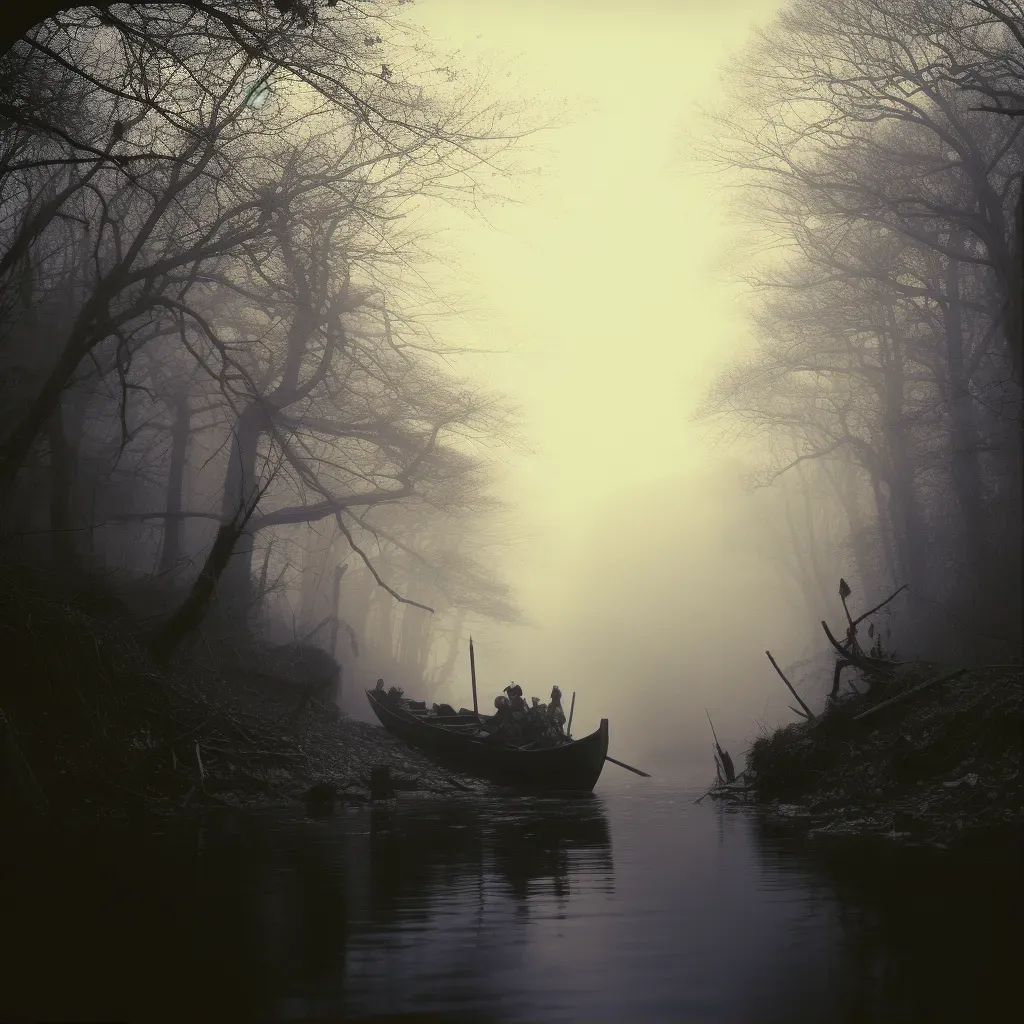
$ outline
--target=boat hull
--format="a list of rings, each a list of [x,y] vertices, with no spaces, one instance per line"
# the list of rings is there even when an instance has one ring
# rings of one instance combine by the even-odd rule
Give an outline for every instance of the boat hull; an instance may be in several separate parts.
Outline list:
[[[602,719],[599,729],[586,737],[560,746],[535,750],[524,750],[471,736],[461,735],[421,720],[415,716],[378,699],[373,691],[366,691],[372,709],[383,726],[404,742],[421,750],[451,768],[503,785],[532,790],[576,792],[591,792],[601,774],[608,748],[608,719]]]

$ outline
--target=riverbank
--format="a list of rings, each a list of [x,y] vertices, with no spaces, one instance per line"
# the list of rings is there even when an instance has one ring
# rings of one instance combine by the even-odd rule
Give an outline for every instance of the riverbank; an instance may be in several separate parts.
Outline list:
[[[771,821],[787,824],[819,840],[865,838],[942,848],[972,844],[1020,843],[1022,827],[1021,757],[1022,669],[1014,667],[995,666],[970,670],[912,694],[908,691],[944,674],[938,668],[910,670],[880,693],[848,694],[812,720],[793,723],[755,741],[747,755],[747,769],[740,785],[724,795],[756,805]]]
[[[140,813],[171,814],[205,805],[253,808],[300,802],[313,786],[320,795],[316,807],[369,800],[372,769],[386,765],[401,787],[441,794],[483,789],[479,782],[447,772],[397,742],[381,728],[347,718],[334,704],[309,699],[300,658],[294,671],[253,672],[241,666],[259,663],[262,651],[252,642],[246,652],[200,644],[165,667],[155,663],[141,641],[142,624],[125,603],[101,588],[85,584],[72,588],[41,573],[4,569],[0,583],[0,647],[7,668],[0,683],[0,803],[9,815],[124,816]]]

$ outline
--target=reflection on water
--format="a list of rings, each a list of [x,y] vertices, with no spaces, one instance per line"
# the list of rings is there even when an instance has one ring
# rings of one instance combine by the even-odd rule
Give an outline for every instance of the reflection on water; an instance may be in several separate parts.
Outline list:
[[[757,839],[763,860],[804,871],[828,885],[834,899],[840,926],[849,1019],[873,1021],[995,1021],[1020,1002],[1021,924],[1024,911],[1024,886],[1021,882],[1019,850],[985,850],[951,856],[934,851],[890,848],[867,844],[855,848],[813,845],[788,838],[777,827],[757,828]]]
[[[224,816],[157,829],[104,829],[8,842],[0,860],[5,879],[17,879],[0,907],[0,935],[18,938],[5,958],[0,1017],[146,1020],[437,1020],[753,1022],[964,1021],[987,1019],[1009,992],[1019,955],[1020,888],[1004,868],[972,871],[931,861],[830,857],[765,829],[736,809],[692,805],[693,795],[663,786],[625,783],[584,800],[522,798],[441,803],[410,797],[396,804],[345,811],[326,819]]]

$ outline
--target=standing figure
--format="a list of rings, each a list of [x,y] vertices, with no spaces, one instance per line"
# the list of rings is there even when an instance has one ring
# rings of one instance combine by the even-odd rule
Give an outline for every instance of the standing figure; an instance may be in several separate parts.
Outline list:
[[[566,720],[564,712],[561,705],[561,691],[556,684],[552,689],[550,701],[548,708],[548,716],[557,733],[562,734],[564,730],[563,728]]]

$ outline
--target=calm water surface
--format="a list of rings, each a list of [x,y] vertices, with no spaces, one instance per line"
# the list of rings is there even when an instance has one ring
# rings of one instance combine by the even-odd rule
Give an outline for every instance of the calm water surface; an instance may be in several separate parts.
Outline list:
[[[61,837],[11,836],[4,846],[2,932],[15,947],[1,958],[0,1019],[243,1020],[444,1020],[559,1022],[806,1022],[999,1020],[1019,999],[1021,890],[1014,865],[992,858],[963,864],[920,854],[885,857],[866,851],[827,854],[794,838],[772,833],[745,812],[693,802],[696,793],[662,784],[611,780],[593,798],[439,802],[405,794],[398,804],[339,811],[322,821],[278,814],[249,817],[228,814],[174,827],[67,830]]]

